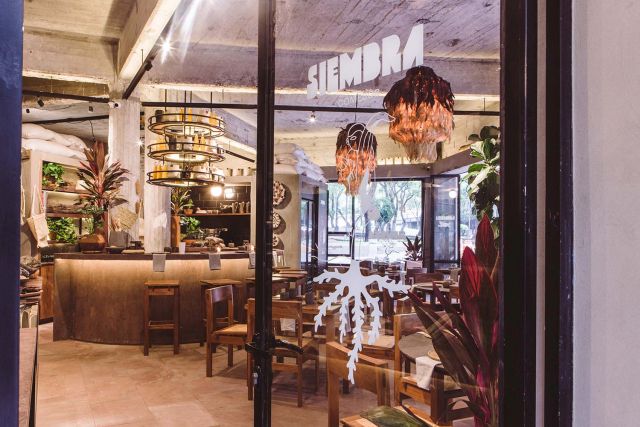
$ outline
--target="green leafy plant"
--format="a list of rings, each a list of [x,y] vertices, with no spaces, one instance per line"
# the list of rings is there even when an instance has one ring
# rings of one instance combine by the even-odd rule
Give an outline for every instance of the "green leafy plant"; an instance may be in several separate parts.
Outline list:
[[[181,217],[180,220],[181,225],[186,227],[186,237],[198,238],[201,233],[200,226],[200,222],[198,219],[191,217]]]
[[[77,243],[77,236],[73,220],[70,218],[47,218],[47,222],[50,232],[53,236],[53,238],[56,242],[63,243]]]
[[[417,314],[432,338],[433,346],[447,372],[467,396],[465,401],[475,418],[475,427],[498,427],[499,401],[499,307],[497,275],[499,256],[489,218],[485,215],[479,224],[476,237],[476,252],[466,246],[462,258],[459,284],[461,313],[451,305],[448,297],[444,297],[437,285],[433,286],[434,294],[445,311],[436,311],[430,304],[423,302],[415,293],[409,293]]]
[[[94,230],[104,226],[104,218],[106,213],[109,209],[127,202],[124,198],[119,197],[119,192],[123,182],[128,180],[125,175],[130,172],[121,166],[120,162],[109,163],[104,142],[95,141],[92,146],[85,149],[86,162],[81,162],[81,166],[78,170],[77,174],[82,187],[89,193],[78,202],[82,207],[82,212],[92,216],[94,223]]]
[[[191,194],[189,189],[179,188],[173,188],[171,194],[171,207],[172,215],[177,215],[186,208],[190,208],[194,206],[191,197],[190,199]]]
[[[494,126],[487,126],[481,129],[480,135],[474,134],[470,135],[468,140],[472,142],[470,155],[480,161],[469,166],[467,173],[461,178],[468,183],[467,194],[473,205],[473,209],[479,221],[486,215],[490,220],[496,239],[498,235],[498,209],[500,194],[500,130]]]
[[[42,173],[42,187],[51,187],[56,188],[65,184],[65,182],[62,177],[63,177],[65,171],[63,167],[59,164],[54,162],[43,162]]]
[[[407,236],[406,238],[407,242],[402,242],[406,249],[406,259],[414,261],[423,260],[422,249],[422,242],[420,237],[416,236],[413,242]]]

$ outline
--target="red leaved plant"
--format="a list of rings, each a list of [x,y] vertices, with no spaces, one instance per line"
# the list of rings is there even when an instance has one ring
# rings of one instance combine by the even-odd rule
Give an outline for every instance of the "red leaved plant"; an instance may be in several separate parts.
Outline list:
[[[466,403],[474,415],[476,427],[498,426],[498,392],[499,362],[498,345],[499,323],[499,307],[496,274],[499,261],[492,228],[489,218],[485,215],[478,226],[476,241],[476,252],[467,247],[463,254],[459,281],[460,291],[461,313],[457,311],[434,284],[434,293],[445,311],[435,311],[431,305],[424,302],[414,293],[409,293],[417,313],[422,322],[432,337],[434,347],[445,369],[467,396]]]

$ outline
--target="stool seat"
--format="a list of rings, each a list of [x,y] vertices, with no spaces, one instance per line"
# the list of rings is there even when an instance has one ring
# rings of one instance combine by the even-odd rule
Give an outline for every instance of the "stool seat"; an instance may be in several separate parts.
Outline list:
[[[150,332],[156,330],[173,330],[173,340],[174,354],[179,354],[180,306],[180,286],[178,280],[150,280],[145,282],[143,307],[144,313],[144,355],[147,356],[151,345],[150,340]],[[172,319],[150,320],[150,309],[152,297],[171,297],[173,301]]]

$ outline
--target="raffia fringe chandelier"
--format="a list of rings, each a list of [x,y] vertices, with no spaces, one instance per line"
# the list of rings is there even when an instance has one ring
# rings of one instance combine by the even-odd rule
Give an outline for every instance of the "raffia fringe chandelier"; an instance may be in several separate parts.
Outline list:
[[[430,67],[419,66],[408,70],[405,77],[394,84],[384,99],[383,104],[388,114],[394,118],[389,127],[389,137],[403,146],[408,157],[412,161],[425,161],[432,164],[437,158],[437,142],[450,140],[453,127],[453,118],[454,96],[449,82],[436,75]]]
[[[375,135],[368,131],[364,123],[350,123],[339,132],[336,145],[336,165],[339,182],[345,185],[346,191],[349,195],[357,195],[360,185],[365,174],[368,170],[370,178],[373,174],[376,166],[376,161],[377,141]]]

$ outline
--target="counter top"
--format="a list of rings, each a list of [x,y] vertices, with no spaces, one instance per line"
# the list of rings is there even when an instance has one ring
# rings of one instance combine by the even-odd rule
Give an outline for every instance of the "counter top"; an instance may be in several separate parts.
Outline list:
[[[114,254],[102,253],[96,254],[74,253],[59,253],[55,255],[55,259],[88,260],[153,260],[153,254]],[[209,252],[200,252],[198,253],[187,253],[183,254],[175,253],[169,253],[166,258],[168,261],[173,260],[194,260],[209,259]],[[220,253],[222,259],[239,259],[248,258],[249,256],[248,252],[232,251],[224,251]]]

